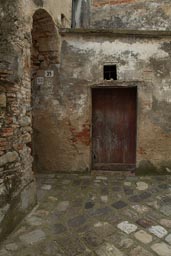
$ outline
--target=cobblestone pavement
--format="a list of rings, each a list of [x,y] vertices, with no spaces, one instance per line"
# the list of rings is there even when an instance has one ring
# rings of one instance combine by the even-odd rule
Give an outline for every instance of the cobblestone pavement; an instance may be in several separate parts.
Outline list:
[[[0,251],[0,256],[43,256],[47,255],[52,256],[132,256],[149,256],[153,255],[166,256],[171,256],[171,176],[137,177],[122,177],[117,175],[109,176],[62,175],[39,175],[37,181],[39,204],[24,220],[2,245]]]

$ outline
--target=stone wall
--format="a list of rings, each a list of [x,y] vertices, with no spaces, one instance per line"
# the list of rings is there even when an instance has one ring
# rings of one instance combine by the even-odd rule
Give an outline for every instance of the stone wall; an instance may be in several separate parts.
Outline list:
[[[35,0],[31,1],[23,0],[2,0],[0,3],[0,240],[6,236],[16,225],[21,219],[36,203],[36,196],[34,176],[32,170],[32,163],[33,159],[31,155],[32,125],[31,82],[31,53],[32,37],[31,32],[32,28],[33,16],[36,10],[40,8],[45,8],[53,16],[54,26],[62,27],[70,26],[71,18],[71,0],[60,1],[48,0],[50,1]]]
[[[111,0],[93,0],[91,8],[91,27],[98,28],[120,28],[131,29],[152,30],[169,30],[171,27],[171,9],[170,0]]]
[[[139,36],[135,34],[128,35],[111,33],[107,35],[98,33],[74,33],[63,33],[62,49],[61,76],[64,107],[58,105],[58,113],[57,130],[62,130],[65,140],[60,137],[56,144],[60,145],[60,149],[58,163],[60,170],[74,170],[78,171],[91,169],[91,102],[91,87],[97,85],[112,86],[117,85],[121,86],[126,83],[132,82],[137,86],[138,90],[137,153],[137,169],[152,174],[153,171],[163,173],[171,170],[170,152],[171,148],[171,127],[170,123],[171,117],[170,111],[171,105],[170,101],[171,93],[171,89],[170,85],[171,81],[170,67],[171,63],[171,39],[166,37],[150,38],[144,35]],[[112,82],[105,82],[103,79],[103,65],[109,63],[113,63],[117,65],[117,71],[118,81]]]

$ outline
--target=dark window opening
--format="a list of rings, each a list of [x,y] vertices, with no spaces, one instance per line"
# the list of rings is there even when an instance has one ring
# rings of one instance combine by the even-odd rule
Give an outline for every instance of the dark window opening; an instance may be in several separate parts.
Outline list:
[[[117,70],[116,65],[104,65],[104,80],[117,80]]]

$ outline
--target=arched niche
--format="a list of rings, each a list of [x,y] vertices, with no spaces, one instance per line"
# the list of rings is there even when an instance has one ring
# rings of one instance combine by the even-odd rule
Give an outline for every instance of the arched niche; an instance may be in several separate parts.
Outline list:
[[[32,137],[32,155],[34,160],[33,165],[33,170],[39,172],[43,172],[48,166],[47,162],[50,156],[47,154],[50,154],[51,150],[50,140],[52,136],[51,131],[53,130],[52,126],[53,120],[52,121],[53,111],[53,102],[54,94],[53,96],[54,88],[57,83],[58,71],[60,42],[57,28],[51,16],[46,10],[42,9],[38,9],[33,16],[32,38],[31,59],[31,67],[32,89],[32,126],[33,130]]]

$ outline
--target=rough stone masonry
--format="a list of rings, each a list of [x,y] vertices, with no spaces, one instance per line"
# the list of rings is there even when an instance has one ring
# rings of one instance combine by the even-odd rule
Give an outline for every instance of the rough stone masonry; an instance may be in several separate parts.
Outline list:
[[[21,219],[36,203],[36,198],[35,179],[32,170],[32,166],[33,158],[31,154],[32,124],[31,101],[31,52],[32,38],[31,34],[33,23],[33,15],[37,9],[45,7],[54,15],[56,24],[60,26],[61,22],[61,12],[66,18],[68,15],[68,21],[65,17],[65,25],[70,24],[70,1],[63,1],[63,3],[57,11],[54,8],[54,3],[59,6],[60,1],[48,1],[48,4],[43,1],[6,1],[2,0],[0,4],[0,92],[0,239],[4,238],[16,225]]]

